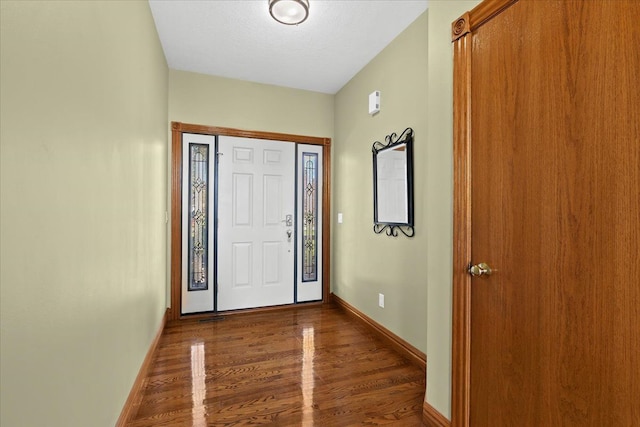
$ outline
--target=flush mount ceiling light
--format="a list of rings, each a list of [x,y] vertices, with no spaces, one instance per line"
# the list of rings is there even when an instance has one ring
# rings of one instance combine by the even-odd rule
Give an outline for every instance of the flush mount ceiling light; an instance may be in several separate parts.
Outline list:
[[[269,12],[274,19],[279,22],[286,25],[296,25],[305,21],[309,14],[309,0],[269,0]]]

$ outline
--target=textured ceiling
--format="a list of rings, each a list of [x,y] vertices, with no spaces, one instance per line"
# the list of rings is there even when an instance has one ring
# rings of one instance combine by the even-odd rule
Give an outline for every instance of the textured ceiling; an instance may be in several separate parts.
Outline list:
[[[269,16],[267,0],[149,0],[152,12],[169,67],[174,69],[333,94],[342,88],[345,84],[427,8],[427,0],[310,0],[310,14],[308,20],[297,26],[287,26],[278,23]]]

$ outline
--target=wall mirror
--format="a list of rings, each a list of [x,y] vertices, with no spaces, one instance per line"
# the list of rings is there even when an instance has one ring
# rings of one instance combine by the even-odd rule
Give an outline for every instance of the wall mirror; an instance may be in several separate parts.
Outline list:
[[[377,141],[372,145],[373,161],[374,212],[374,232],[378,234],[385,232],[389,236],[398,236],[398,231],[409,237],[414,237],[413,200],[413,132],[412,128],[406,128],[399,137],[396,133],[385,136],[385,144]]]

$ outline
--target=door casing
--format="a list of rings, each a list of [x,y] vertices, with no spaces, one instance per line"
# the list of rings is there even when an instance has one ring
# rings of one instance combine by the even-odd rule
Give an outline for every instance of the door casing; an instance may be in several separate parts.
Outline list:
[[[171,122],[172,137],[171,158],[171,196],[170,257],[170,292],[171,300],[168,315],[168,320],[177,320],[183,317],[181,313],[182,251],[181,239],[182,233],[181,211],[182,207],[182,133],[189,133],[224,136],[231,136],[282,141],[323,146],[323,151],[322,228],[322,239],[323,253],[322,257],[323,297],[322,303],[327,303],[329,299],[330,255],[330,211],[331,168],[330,164],[331,152],[331,139],[327,138],[279,133],[255,131],[175,122]],[[201,316],[210,316],[210,314],[202,315],[186,315],[190,318]],[[264,308],[268,310],[275,308]]]

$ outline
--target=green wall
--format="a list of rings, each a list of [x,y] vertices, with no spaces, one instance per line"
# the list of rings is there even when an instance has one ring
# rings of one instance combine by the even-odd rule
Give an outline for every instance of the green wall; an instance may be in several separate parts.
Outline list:
[[[427,354],[427,401],[445,416],[450,417],[451,372],[452,218],[453,189],[452,180],[452,50],[450,32],[450,23],[480,2],[431,0],[427,11],[402,33],[336,94],[334,156],[334,215],[342,211],[344,220],[342,224],[333,223],[333,292],[385,327]],[[407,127],[415,129],[414,166],[415,238],[401,236],[394,238],[373,234],[373,199],[371,145],[392,132],[400,133]],[[381,112],[373,116],[367,115],[367,95],[375,90],[381,90]],[[378,308],[378,293],[385,294],[385,308]]]
[[[426,400],[449,419],[451,411],[451,368],[453,236],[453,56],[451,37],[451,23],[481,2],[477,0],[463,1],[430,0],[428,14],[429,29],[428,50],[429,69],[427,85],[429,94],[428,105],[429,125],[427,131],[427,175],[426,186],[427,198],[426,223],[429,235],[426,252],[428,293],[427,308],[427,387]]]
[[[1,362],[0,423],[3,427],[114,426],[165,311],[166,231],[165,227],[168,90],[168,70],[147,2],[79,1],[4,1],[0,2],[1,166]]]
[[[187,123],[214,126],[236,128],[247,130],[284,133],[331,138],[333,134],[333,95],[249,82],[182,71],[171,70],[169,80],[169,120]]]
[[[336,94],[335,106],[334,183],[334,212],[343,214],[343,224],[333,224],[333,293],[426,353],[426,304],[427,296],[425,255],[427,248],[427,232],[425,220],[426,201],[425,192],[426,188],[427,96],[427,46],[428,28],[426,12],[401,34]],[[414,129],[415,237],[409,238],[402,236],[395,238],[373,233],[373,185],[371,148],[374,141],[384,141],[385,136],[394,131],[399,135],[407,126]],[[375,90],[381,90],[381,111],[372,117],[368,113],[368,95]],[[385,309],[378,307],[378,293],[385,294]]]

